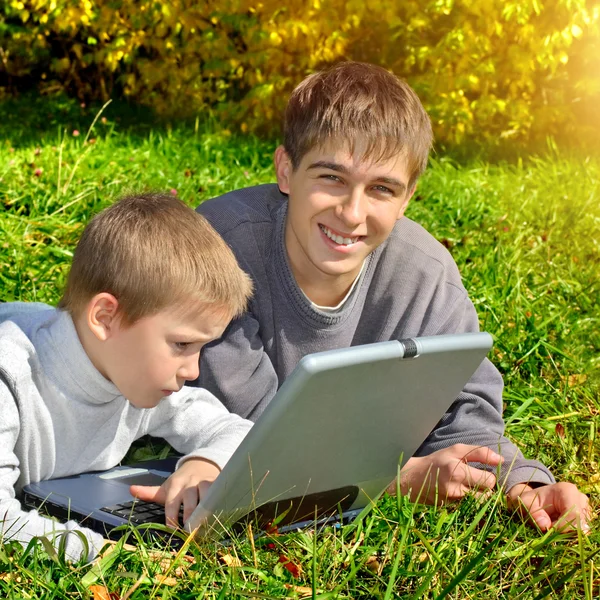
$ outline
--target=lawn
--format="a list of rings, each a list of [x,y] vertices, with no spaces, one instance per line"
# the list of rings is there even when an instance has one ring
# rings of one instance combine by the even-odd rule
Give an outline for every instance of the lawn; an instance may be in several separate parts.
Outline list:
[[[420,222],[453,253],[479,314],[481,326],[496,338],[492,358],[504,375],[506,431],[527,456],[541,459],[560,479],[577,483],[590,497],[597,510],[600,496],[600,376],[600,323],[598,267],[600,256],[600,158],[566,156],[550,146],[546,155],[508,164],[458,163],[435,154],[406,215]],[[137,543],[137,551],[119,549],[94,566],[69,564],[37,542],[24,549],[12,542],[0,547],[0,596],[8,598],[265,598],[299,597],[330,598],[599,598],[600,588],[598,526],[589,537],[537,533],[506,512],[501,493],[482,503],[470,497],[458,505],[439,509],[410,504],[405,498],[385,497],[371,512],[348,527],[262,537],[251,543],[246,536],[227,546],[189,541],[186,554],[160,556],[129,531],[127,542]],[[271,159],[274,143],[233,135],[210,120],[169,126],[125,107],[107,106],[103,113],[66,100],[33,99],[0,105],[0,300],[57,302],[75,244],[89,218],[127,190],[169,189],[191,206],[235,188],[273,181]],[[136,457],[162,452],[160,445],[137,447]]]

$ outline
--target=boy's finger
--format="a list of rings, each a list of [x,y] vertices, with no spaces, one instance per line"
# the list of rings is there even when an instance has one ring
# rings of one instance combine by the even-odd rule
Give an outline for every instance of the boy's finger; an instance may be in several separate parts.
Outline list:
[[[178,494],[177,496],[168,499],[165,504],[165,517],[166,523],[169,527],[176,528],[180,527],[179,518],[180,508],[182,504],[182,495]]]
[[[194,510],[198,504],[198,489],[194,486],[185,489],[183,495],[183,503],[184,507],[183,518],[184,523],[189,519]]]
[[[131,485],[130,490],[131,495],[143,501],[150,502],[156,502],[162,504],[165,502],[165,493],[161,486],[153,486]]]

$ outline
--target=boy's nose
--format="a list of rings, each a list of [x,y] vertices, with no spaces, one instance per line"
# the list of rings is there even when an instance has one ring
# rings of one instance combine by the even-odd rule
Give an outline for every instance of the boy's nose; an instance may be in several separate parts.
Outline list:
[[[198,378],[199,374],[199,354],[195,354],[186,358],[186,360],[180,367],[177,374],[179,377],[188,381],[194,380]]]

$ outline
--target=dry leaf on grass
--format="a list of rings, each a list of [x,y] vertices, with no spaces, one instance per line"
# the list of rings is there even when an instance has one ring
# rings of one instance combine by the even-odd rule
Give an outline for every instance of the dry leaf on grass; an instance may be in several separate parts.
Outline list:
[[[105,586],[99,585],[92,585],[89,589],[92,594],[92,600],[119,600],[119,595],[114,592],[109,592]]]
[[[312,588],[304,586],[298,586],[291,584],[285,583],[284,586],[285,588],[296,592],[302,597],[312,596],[312,592],[313,592]],[[320,594],[321,592],[320,590],[316,590],[316,593]]]
[[[567,382],[569,387],[574,387],[574,386],[582,384],[587,380],[588,376],[585,374],[571,374],[566,377],[562,376],[561,377],[562,380]]]
[[[168,573],[176,577],[180,577],[184,575],[186,570],[190,565],[195,563],[195,560],[192,556],[184,555],[177,557],[177,552],[170,552],[150,551],[148,554],[149,559],[154,563],[158,564],[160,570],[159,575],[163,575]],[[184,563],[174,567],[173,564],[176,558]]]
[[[365,564],[365,566],[371,573],[378,574],[381,565],[376,554],[370,556],[367,560]]]
[[[219,561],[229,567],[241,567],[242,565],[240,559],[232,555],[219,552],[218,555]]]
[[[0,573],[0,580],[4,581],[11,582],[21,583],[23,580],[20,574],[9,572],[7,573]]]
[[[164,585],[168,586],[173,587],[177,585],[178,581],[175,577],[160,575],[153,579],[153,582],[158,585]]]

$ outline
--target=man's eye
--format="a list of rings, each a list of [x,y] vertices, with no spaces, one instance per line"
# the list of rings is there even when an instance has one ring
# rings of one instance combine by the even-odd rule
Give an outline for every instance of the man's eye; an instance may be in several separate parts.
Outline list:
[[[376,192],[381,193],[388,195],[394,195],[394,191],[389,188],[385,186],[379,185],[377,185],[372,188],[376,191]]]
[[[329,174],[324,174],[320,176],[320,177],[327,180],[335,182],[339,182],[341,181],[339,177],[335,175]]]

